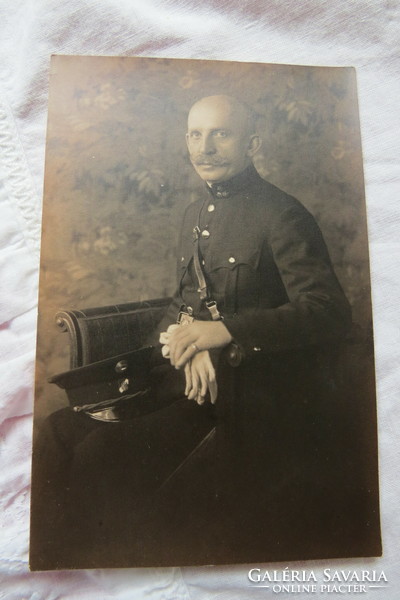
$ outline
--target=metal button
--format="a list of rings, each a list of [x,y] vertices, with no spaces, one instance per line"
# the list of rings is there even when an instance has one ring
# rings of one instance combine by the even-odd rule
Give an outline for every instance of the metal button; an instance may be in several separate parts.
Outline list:
[[[185,259],[182,255],[181,260],[181,262],[184,262]]]
[[[256,352],[260,352],[261,350],[261,348],[257,346],[252,349]]]
[[[193,308],[191,306],[187,306],[187,311],[190,316],[193,315]]]
[[[225,191],[222,192],[222,196],[225,197],[227,197],[229,194],[229,192],[225,190]]]
[[[233,367],[237,367],[241,362],[242,358],[242,353],[238,346],[234,343],[232,342],[228,347],[228,358],[227,356],[228,364]]]
[[[223,195],[222,192],[218,191],[217,190],[216,195],[219,199],[220,198],[224,196]]]
[[[125,393],[129,388],[129,384],[130,382],[128,378],[125,379],[119,382],[119,387],[118,389],[121,394]]]
[[[205,265],[205,261],[203,258],[202,261],[201,260],[203,267]]]
[[[121,373],[127,370],[128,368],[128,362],[125,360],[120,360],[115,366],[115,370],[117,373]]]
[[[207,230],[203,230],[201,234],[204,239],[208,239],[210,236],[210,232]]]
[[[232,264],[236,262],[236,259],[235,258],[231,256],[230,258],[229,256],[228,262]]]
[[[208,209],[207,207],[208,212],[213,212],[215,209],[215,205],[213,204],[208,205]]]

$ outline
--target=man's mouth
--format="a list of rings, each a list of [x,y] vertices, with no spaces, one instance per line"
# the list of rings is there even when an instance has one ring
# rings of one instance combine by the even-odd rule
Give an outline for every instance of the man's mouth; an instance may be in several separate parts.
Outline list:
[[[195,159],[193,162],[195,166],[202,166],[215,167],[226,166],[228,163],[223,159],[215,160],[209,161],[211,160],[201,160],[203,159],[197,160]]]

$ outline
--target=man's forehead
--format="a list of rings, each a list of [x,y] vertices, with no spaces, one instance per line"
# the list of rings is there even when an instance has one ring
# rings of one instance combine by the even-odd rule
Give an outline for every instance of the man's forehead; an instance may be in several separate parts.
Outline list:
[[[246,113],[239,103],[232,98],[225,96],[214,96],[202,99],[192,106],[188,116],[188,125],[189,129],[193,127],[203,127],[207,128],[211,127],[216,128],[237,127],[246,123]]]

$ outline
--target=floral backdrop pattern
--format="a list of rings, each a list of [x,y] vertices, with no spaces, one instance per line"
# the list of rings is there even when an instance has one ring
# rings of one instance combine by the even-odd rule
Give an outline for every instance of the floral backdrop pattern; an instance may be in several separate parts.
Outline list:
[[[187,157],[185,134],[187,112],[193,102],[204,96],[222,93],[230,94],[249,104],[256,113],[263,144],[254,161],[261,176],[297,197],[315,216],[325,237],[336,272],[352,305],[358,336],[371,336],[369,274],[361,148],[354,71],[350,69],[159,59],[106,57],[54,57],[52,62],[45,181],[38,338],[36,414],[40,417],[66,404],[63,392],[46,383],[47,376],[68,368],[67,339],[56,330],[54,316],[57,310],[112,304],[171,295],[175,285],[175,250],[183,209],[198,195],[202,183],[194,172]]]

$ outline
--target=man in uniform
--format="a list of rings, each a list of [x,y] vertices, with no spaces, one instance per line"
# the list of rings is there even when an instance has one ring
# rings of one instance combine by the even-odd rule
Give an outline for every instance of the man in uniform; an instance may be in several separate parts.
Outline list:
[[[252,159],[262,143],[255,131],[252,111],[232,97],[214,96],[201,99],[190,109],[186,139],[191,161],[197,173],[205,182],[204,197],[189,206],[184,217],[178,259],[178,291],[161,327],[175,322],[176,314],[182,309],[194,317],[194,321],[184,326],[171,325],[160,339],[173,367],[186,370],[186,396],[203,403],[207,390],[213,403],[217,394],[213,365],[222,348],[236,367],[229,390],[223,390],[224,381],[217,381],[224,396],[217,401],[217,412],[228,424],[220,425],[223,450],[218,478],[224,480],[223,511],[227,530],[234,533],[229,547],[236,547],[236,560],[301,557],[317,552],[324,556],[323,542],[330,537],[332,545],[326,544],[326,556],[338,551],[337,538],[343,535],[345,506],[347,502],[339,474],[343,470],[342,417],[337,396],[341,394],[333,369],[334,350],[345,337],[351,322],[350,308],[334,273],[322,235],[312,216],[297,200],[262,179],[253,166]]]
[[[188,206],[183,220],[178,257],[178,289],[155,335],[161,343],[158,365],[154,370],[158,390],[174,379],[182,385],[179,399],[153,414],[119,424],[103,424],[66,411],[51,416],[39,446],[53,458],[53,476],[47,475],[45,480],[60,486],[60,463],[79,492],[67,508],[73,518],[92,523],[97,532],[113,519],[120,534],[124,528],[134,547],[136,519],[126,517],[126,502],[130,503],[129,515],[140,513],[140,507],[215,428],[220,431],[216,463],[206,458],[189,485],[176,482],[173,511],[169,504],[164,522],[155,517],[156,526],[145,525],[142,536],[154,535],[154,543],[139,545],[127,560],[127,565],[142,564],[187,564],[320,557],[342,552],[335,544],[324,548],[320,525],[328,512],[326,498],[339,483],[333,476],[339,460],[333,448],[341,442],[333,400],[338,391],[326,355],[345,335],[350,325],[350,308],[334,273],[323,238],[312,216],[297,200],[260,178],[251,161],[261,144],[250,109],[232,97],[221,95],[201,99],[190,109],[186,139],[191,161],[204,183],[204,198]],[[92,563],[70,558],[81,566],[113,566],[100,552]],[[225,370],[217,363],[225,357],[233,366],[228,389]],[[335,497],[335,527],[343,498]],[[103,509],[92,508],[93,498],[102,499]],[[304,535],[307,530],[311,546],[304,550]],[[335,534],[331,525],[323,539]],[[120,555],[114,566],[125,564]],[[163,557],[162,542],[169,548]],[[194,493],[186,495],[193,482]]]
[[[329,343],[340,338],[345,333],[350,321],[349,307],[332,269],[326,248],[315,221],[299,202],[260,178],[252,165],[251,159],[260,147],[260,139],[253,129],[254,121],[250,110],[229,96],[213,96],[199,101],[191,109],[188,120],[187,144],[192,164],[199,175],[206,183],[205,198],[189,206],[184,219],[178,268],[180,290],[164,321],[173,323],[182,301],[196,318],[189,328],[174,328],[169,339],[171,365],[180,368],[192,360],[192,368],[206,374],[208,364],[202,351],[225,347],[233,341],[241,359],[258,353],[267,354]],[[209,295],[202,299],[195,267],[193,233],[198,237],[199,257],[209,285]],[[215,302],[218,312],[217,318],[206,308],[211,299]]]

